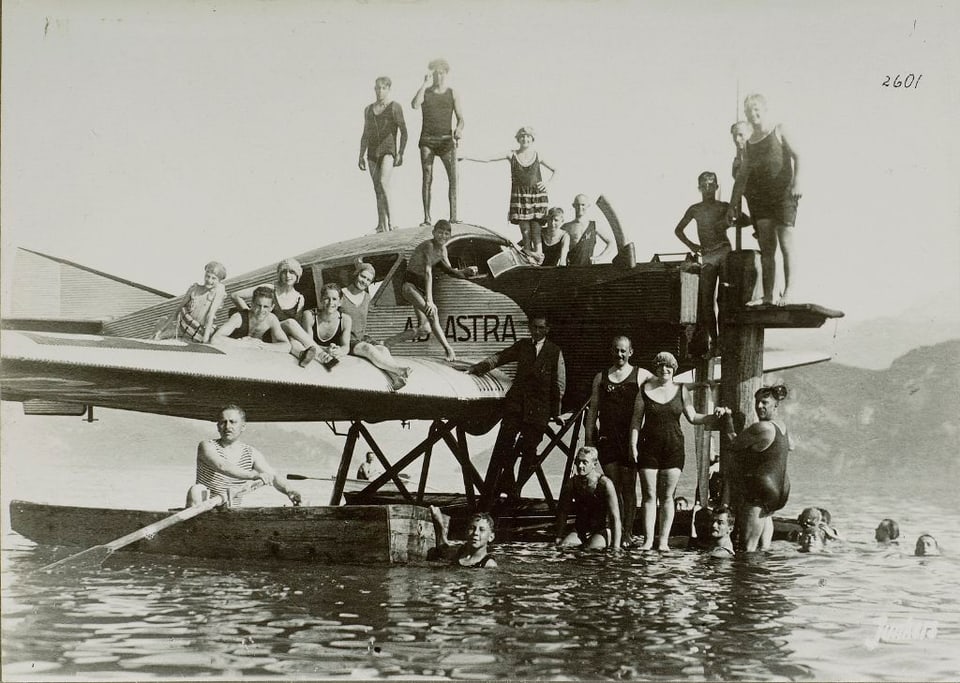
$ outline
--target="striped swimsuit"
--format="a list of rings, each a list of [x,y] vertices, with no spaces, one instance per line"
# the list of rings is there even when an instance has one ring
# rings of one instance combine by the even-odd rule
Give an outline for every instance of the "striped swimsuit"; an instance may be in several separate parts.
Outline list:
[[[248,483],[250,481],[236,478],[218,471],[198,457],[196,471],[196,483],[206,486],[212,495],[226,495],[228,489]],[[248,444],[239,444],[242,448],[238,459],[232,463],[243,469],[253,471],[253,450]],[[210,440],[220,457],[227,458],[227,454],[221,444],[216,440]]]

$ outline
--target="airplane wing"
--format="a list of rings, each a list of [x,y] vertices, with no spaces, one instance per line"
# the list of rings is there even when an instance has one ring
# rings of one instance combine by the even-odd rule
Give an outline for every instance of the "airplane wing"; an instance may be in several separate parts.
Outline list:
[[[767,373],[830,361],[832,358],[830,354],[814,351],[796,351],[774,350],[765,349],[763,359],[763,372]],[[688,383],[694,382],[694,374],[692,370],[676,375],[675,382]],[[721,362],[716,363],[714,381],[719,381],[721,377]]]
[[[455,367],[439,360],[405,357],[401,361],[412,368],[408,384],[398,392],[391,392],[387,375],[362,358],[347,356],[330,371],[315,363],[303,369],[290,354],[233,345],[203,345],[174,340],[157,341],[95,335],[3,330],[0,334],[0,388],[4,400],[18,401],[43,400],[122,409],[208,420],[224,404],[235,403],[244,407],[251,421],[395,420],[449,418],[472,424],[479,433],[487,430],[499,419],[500,405],[511,381],[497,370],[478,378],[463,371],[465,363]]]

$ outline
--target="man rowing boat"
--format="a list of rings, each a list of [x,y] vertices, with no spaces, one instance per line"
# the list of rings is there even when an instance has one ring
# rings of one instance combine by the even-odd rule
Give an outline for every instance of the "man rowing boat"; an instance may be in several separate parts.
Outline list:
[[[254,480],[260,480],[288,496],[294,505],[300,505],[302,495],[296,490],[287,486],[284,480],[280,478],[257,449],[238,440],[247,424],[244,409],[232,404],[221,409],[217,425],[221,438],[214,440],[206,440],[199,443],[197,451],[196,482],[188,491],[186,505],[190,507],[199,504],[212,495],[222,496],[226,499],[230,491]]]

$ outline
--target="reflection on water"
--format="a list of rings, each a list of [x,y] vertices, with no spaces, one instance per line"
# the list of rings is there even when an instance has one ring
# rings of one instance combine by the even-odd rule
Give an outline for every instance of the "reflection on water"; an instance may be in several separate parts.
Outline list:
[[[29,545],[13,533],[2,536],[2,680],[32,679],[131,680],[225,677],[327,678],[355,677],[702,679],[953,680],[960,678],[960,559],[960,525],[953,504],[956,482],[940,465],[910,463],[908,472],[830,470],[801,456],[791,456],[793,491],[784,516],[795,516],[807,505],[828,507],[846,540],[826,555],[802,555],[783,542],[766,556],[730,560],[705,558],[693,553],[584,553],[525,543],[496,548],[499,570],[482,571],[432,567],[327,567],[219,562],[120,553],[99,569],[64,575],[34,575],[30,572],[65,553]],[[9,409],[4,415],[0,518],[11,497],[71,504],[162,509],[181,503],[185,482],[193,478],[195,444],[209,426],[178,437],[178,457],[149,449],[137,433],[118,434],[116,447],[101,446],[117,422],[28,430],[12,449]],[[898,519],[907,554],[919,533],[934,533],[946,556],[922,559],[875,549],[872,530],[884,516]],[[936,624],[935,638],[894,642],[877,636],[880,622],[900,627],[920,622]],[[287,471],[322,472],[312,460],[278,451],[274,464]],[[143,461],[125,460],[123,486],[113,466],[126,440]],[[280,502],[277,492],[263,491],[263,503]]]
[[[47,549],[8,550],[5,554],[3,609],[4,680],[41,675],[89,679],[201,677],[369,677],[525,678],[810,679],[814,678],[947,679],[957,676],[956,641],[960,623],[954,592],[960,569],[955,559],[898,557],[856,542],[828,555],[801,555],[784,542],[770,555],[731,561],[682,552],[663,555],[630,551],[619,555],[555,550],[541,545],[517,544],[498,548],[498,571],[459,570],[443,567],[323,567],[253,564],[240,569],[223,562],[116,555],[102,568],[69,575],[31,575],[52,556]],[[937,639],[893,644],[872,642],[878,617],[937,620]]]

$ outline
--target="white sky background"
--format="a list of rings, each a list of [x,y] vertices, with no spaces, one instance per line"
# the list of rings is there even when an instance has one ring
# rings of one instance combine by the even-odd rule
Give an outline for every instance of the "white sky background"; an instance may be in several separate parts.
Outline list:
[[[480,2],[212,1],[6,0],[2,9],[2,240],[6,275],[13,245],[31,248],[178,294],[201,276],[204,262],[221,259],[232,276],[327,243],[372,232],[377,216],[370,178],[356,167],[364,106],[373,101],[373,80],[383,74],[393,78],[392,97],[403,105],[412,141],[394,179],[395,218],[403,228],[420,222],[419,114],[408,106],[432,57],[444,56],[453,66],[448,82],[460,95],[466,121],[461,153],[490,157],[510,150],[517,127],[534,125],[540,155],[560,172],[550,191],[551,202],[568,209],[576,192],[608,195],[642,261],[655,251],[682,251],[672,229],[688,205],[698,200],[696,177],[701,170],[716,170],[727,199],[733,146],[727,130],[741,109],[736,97],[759,90],[791,134],[802,158],[803,192],[796,233],[801,258],[798,298],[842,309],[854,320],[896,312],[922,298],[960,290],[960,50],[957,45],[960,12],[954,3],[786,3]],[[461,218],[519,237],[506,220],[510,172],[505,164],[462,164]],[[924,74],[917,89],[883,88],[883,78],[899,74]],[[433,218],[446,216],[445,176],[437,162]]]

